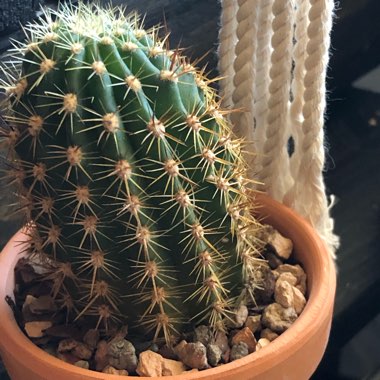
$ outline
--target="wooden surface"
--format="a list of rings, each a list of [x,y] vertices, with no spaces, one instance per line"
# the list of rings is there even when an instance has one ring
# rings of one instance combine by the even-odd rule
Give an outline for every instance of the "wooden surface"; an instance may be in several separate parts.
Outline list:
[[[380,63],[380,31],[379,24],[380,0],[345,0],[340,2],[341,10],[338,10],[332,35],[333,47],[328,86],[330,90],[326,127],[327,143],[329,150],[327,163],[326,180],[328,191],[336,196],[337,203],[333,210],[337,232],[341,237],[342,243],[338,255],[338,287],[333,328],[330,344],[325,358],[313,379],[334,380],[345,379],[338,372],[339,355],[342,349],[356,333],[380,312],[380,257],[379,253],[380,221],[380,95],[373,94],[351,89],[350,84],[357,77]],[[208,66],[212,74],[216,74],[216,54],[218,23],[220,9],[219,2],[215,0],[128,0],[128,9],[135,9],[146,15],[146,25],[150,26],[163,20],[165,15],[167,26],[171,33],[171,45],[185,47],[187,54],[195,59],[207,54]],[[15,226],[3,222],[1,238],[5,240]],[[372,126],[367,122],[371,117],[378,121],[378,126]],[[375,368],[368,368],[368,373],[373,372]],[[124,3],[117,0],[113,4]],[[9,230],[4,232],[5,225]]]

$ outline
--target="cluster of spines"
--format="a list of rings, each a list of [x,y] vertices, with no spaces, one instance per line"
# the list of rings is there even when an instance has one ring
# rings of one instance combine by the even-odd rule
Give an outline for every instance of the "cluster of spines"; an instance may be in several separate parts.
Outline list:
[[[237,299],[254,276],[257,265],[259,241],[254,237],[259,226],[251,214],[251,203],[247,193],[246,166],[241,157],[241,141],[234,138],[206,78],[182,57],[179,50],[168,51],[167,38],[159,39],[157,27],[145,33],[136,14],[124,18],[122,9],[103,10],[96,6],[89,7],[80,3],[77,7],[65,4],[56,12],[47,12],[38,24],[28,26],[29,39],[25,44],[17,45],[12,59],[3,70],[6,78],[4,86],[8,95],[6,114],[9,129],[2,132],[2,142],[8,145],[12,167],[6,175],[10,182],[18,185],[29,219],[39,227],[31,232],[32,249],[36,254],[54,257],[58,267],[51,276],[54,296],[61,297],[63,306],[80,317],[84,315],[97,315],[99,325],[130,311],[130,321],[138,317],[141,325],[155,330],[155,338],[163,330],[167,342],[179,324],[208,319],[213,327],[220,327],[225,318],[230,318]],[[138,316],[132,312],[140,304],[144,305]]]

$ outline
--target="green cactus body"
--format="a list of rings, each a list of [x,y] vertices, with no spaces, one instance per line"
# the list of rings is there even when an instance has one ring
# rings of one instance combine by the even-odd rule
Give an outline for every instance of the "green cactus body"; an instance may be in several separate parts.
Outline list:
[[[214,92],[207,85],[207,80],[176,51],[169,51],[158,37],[156,29],[146,32],[140,29],[137,15],[124,17],[119,10],[106,10],[81,4],[60,7],[55,23],[47,13],[47,20],[28,27],[30,35],[26,44],[21,46],[16,75],[8,68],[3,70],[8,76],[6,114],[10,129],[2,132],[2,137],[16,153],[11,153],[13,181],[21,184],[20,192],[30,219],[36,226],[31,233],[33,253],[55,259],[54,270],[50,276],[54,283],[53,294],[74,319],[94,315],[98,326],[108,326],[110,321],[126,319],[131,328],[140,326],[158,336],[163,332],[167,341],[186,326],[206,319],[214,328],[220,328],[253,283],[255,271],[260,262],[257,255],[260,243],[255,236],[260,226],[251,215],[251,203],[247,193],[246,166],[241,157],[240,141],[233,138],[230,127],[216,101]]]

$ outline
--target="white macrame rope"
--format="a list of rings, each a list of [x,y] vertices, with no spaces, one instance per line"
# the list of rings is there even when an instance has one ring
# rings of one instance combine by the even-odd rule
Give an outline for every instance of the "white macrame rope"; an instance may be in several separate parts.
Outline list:
[[[235,49],[236,57],[233,65],[235,73],[233,79],[234,89],[232,95],[232,100],[235,108],[242,109],[242,112],[231,114],[231,120],[237,134],[245,139],[246,143],[245,149],[249,152],[254,150],[253,143],[254,138],[252,125],[254,100],[253,95],[253,91],[255,79],[255,58],[257,35],[257,0],[238,0],[239,8],[237,12],[237,27],[236,32],[238,40]],[[248,154],[246,158],[252,169],[254,157]]]
[[[222,7],[221,22],[221,27],[219,33],[219,48],[218,52],[219,56],[219,72],[223,73],[223,77],[220,81],[221,94],[222,100],[222,106],[225,108],[232,108],[232,95],[234,87],[233,81],[229,79],[234,77],[234,70],[233,63],[236,56],[234,47],[237,42],[237,37],[236,33],[237,23],[236,17],[237,9],[237,4],[236,0],[221,0]]]
[[[272,12],[272,8],[274,0],[261,0],[259,4],[258,19],[257,41],[256,56],[255,60],[256,64],[256,79],[254,83],[253,95],[254,95],[253,121],[255,126],[254,133],[254,137],[255,151],[257,155],[255,159],[255,170],[260,171],[262,164],[261,164],[263,148],[266,138],[267,113],[268,111],[267,107],[269,96],[269,88],[270,78],[269,74],[270,66],[270,59],[272,50],[271,43],[271,38],[273,33],[272,26],[273,15]]]
[[[310,221],[325,241],[333,256],[340,240],[333,234],[333,219],[328,215],[333,202],[328,203],[322,173],[325,161],[324,140],[325,84],[332,19],[334,8],[334,0],[238,0],[236,10],[236,1],[222,0],[222,28],[228,28],[221,32],[221,45],[219,51],[221,57],[220,74],[227,77],[221,81],[221,89],[225,105],[246,110],[240,114],[234,113],[231,116],[237,134],[249,141],[255,140],[257,156],[255,161],[248,161],[252,166],[252,170],[264,184],[265,189],[272,197],[289,205]],[[288,152],[288,140],[291,135],[294,141],[294,151],[290,158]]]
[[[272,49],[270,75],[271,81],[269,88],[270,97],[268,103],[268,109],[266,135],[266,140],[264,144],[262,162],[262,168],[259,173],[259,179],[264,185],[268,193],[277,200],[281,200],[285,190],[286,182],[289,178],[287,174],[289,170],[287,167],[289,159],[286,150],[288,109],[290,88],[291,58],[293,38],[292,32],[294,12],[294,8],[291,1],[287,0],[275,0],[272,10],[274,17],[272,24],[273,31],[272,42]]]
[[[302,124],[303,120],[302,110],[304,103],[304,79],[306,71],[305,68],[305,60],[307,56],[306,49],[308,41],[307,29],[309,24],[309,20],[308,13],[310,9],[310,1],[298,0],[296,6],[296,18],[294,32],[293,62],[294,66],[291,88],[292,94],[292,102],[290,107],[289,122],[289,130],[294,142],[294,151],[290,159],[290,175],[293,180],[284,197],[283,202],[287,205],[294,207],[295,199],[294,183],[298,174],[301,155],[301,149],[299,149],[303,142]]]
[[[329,208],[325,193],[325,187],[322,174],[325,162],[324,137],[324,115],[326,104],[325,98],[326,94],[325,85],[326,73],[329,55],[328,51],[330,44],[330,33],[332,25],[332,16],[334,8],[334,0],[310,0],[311,6],[309,13],[310,23],[307,30],[309,40],[307,44],[307,57],[305,61],[306,74],[304,80],[304,104],[302,110],[304,119],[302,125],[303,138],[301,159],[299,169],[295,183],[296,202],[292,206],[309,220],[320,233],[328,244],[332,253],[338,244],[338,240],[333,234],[333,221],[329,214]]]

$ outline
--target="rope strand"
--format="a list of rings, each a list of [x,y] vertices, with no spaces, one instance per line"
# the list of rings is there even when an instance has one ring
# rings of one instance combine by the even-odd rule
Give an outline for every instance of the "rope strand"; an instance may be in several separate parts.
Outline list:
[[[288,172],[286,166],[289,159],[286,150],[287,122],[290,88],[291,58],[292,46],[292,33],[294,8],[291,1],[285,0],[275,0],[272,11],[274,16],[272,24],[273,31],[272,44],[273,51],[271,57],[271,62],[270,75],[271,81],[269,88],[268,114],[267,119],[266,140],[264,145],[262,163],[262,169],[259,173],[259,178],[263,183],[269,195],[281,202],[286,184],[285,183],[289,178]],[[282,170],[285,166],[286,173]]]
[[[255,105],[253,109],[255,126],[254,135],[255,151],[257,155],[255,162],[255,170],[260,171],[262,164],[263,147],[266,139],[267,117],[269,94],[269,88],[270,78],[269,74],[270,66],[270,59],[272,51],[271,43],[272,31],[272,22],[273,16],[272,12],[273,0],[261,0],[259,7],[259,16],[257,36],[256,63],[256,78],[253,92]]]
[[[237,35],[238,41],[235,48],[236,58],[234,62],[234,66],[235,74],[233,80],[235,87],[232,96],[234,107],[242,110],[242,112],[231,114],[231,120],[234,125],[235,133],[246,140],[246,151],[248,151],[246,158],[252,169],[254,157],[249,153],[254,151],[253,140],[253,90],[255,78],[255,55],[257,36],[257,0],[238,0],[239,8],[237,14]]]
[[[334,6],[333,0],[310,0],[311,6],[309,13],[310,23],[307,30],[309,40],[307,44],[307,57],[305,61],[306,74],[304,80],[305,91],[302,111],[304,119],[302,126],[303,138],[301,159],[295,187],[296,200],[295,207],[320,233],[329,246],[331,253],[335,250],[339,243],[338,238],[333,235],[333,221],[329,214],[329,207],[325,192],[325,187],[322,174],[325,162],[324,139],[324,115],[326,104],[325,83],[326,73],[329,55],[328,51],[330,44],[330,33],[332,25],[332,17]]]
[[[232,94],[234,90],[233,79],[235,71],[233,63],[236,57],[234,48],[237,42],[236,27],[237,29],[237,22],[236,18],[237,8],[236,0],[221,0],[222,11],[220,20],[221,26],[219,34],[219,47],[218,51],[219,57],[219,72],[222,77],[220,81],[220,92],[222,99],[222,107],[227,108],[231,108],[233,104],[232,101]]]
[[[296,197],[294,185],[295,185],[300,163],[302,150],[300,148],[303,142],[302,124],[303,120],[302,110],[304,103],[304,79],[306,71],[305,68],[305,60],[307,56],[306,51],[308,40],[307,30],[309,23],[308,13],[310,8],[310,1],[298,0],[294,36],[293,59],[294,68],[293,71],[293,78],[291,86],[292,96],[292,101],[290,109],[289,122],[289,130],[294,142],[294,151],[290,159],[290,174],[293,180],[291,186],[284,197],[284,203],[290,207],[295,208]]]

